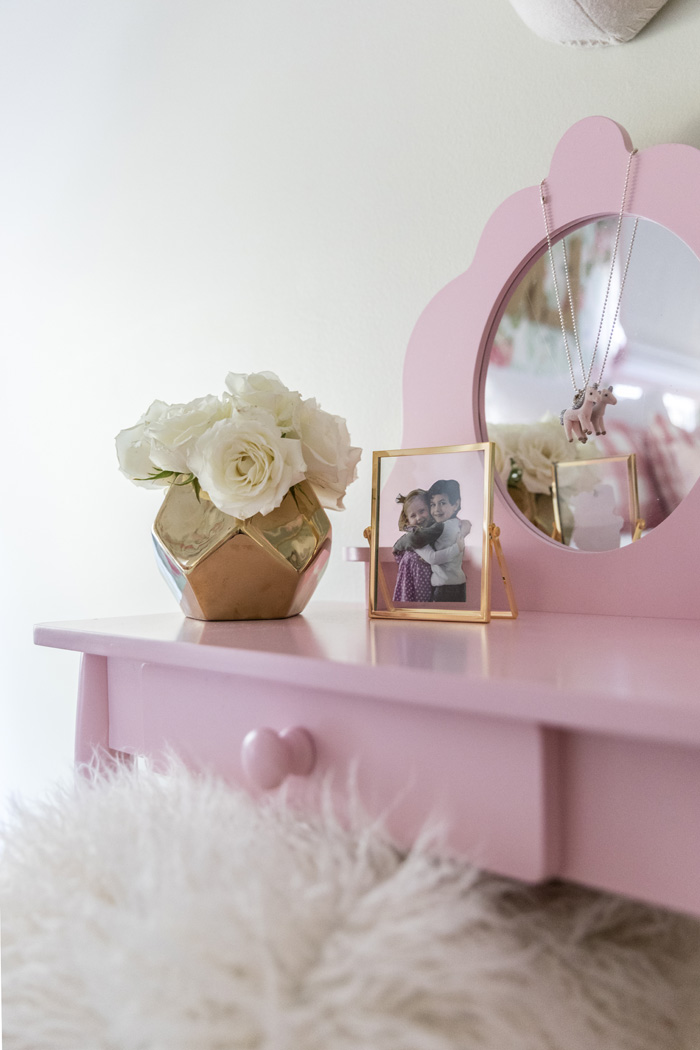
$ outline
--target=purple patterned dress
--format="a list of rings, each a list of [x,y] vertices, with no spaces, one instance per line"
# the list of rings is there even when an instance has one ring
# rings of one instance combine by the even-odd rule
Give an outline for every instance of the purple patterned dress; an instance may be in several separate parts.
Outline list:
[[[431,576],[431,566],[425,561],[413,550],[394,552],[394,557],[398,564],[397,578],[393,597],[394,601],[426,603],[432,601]]]

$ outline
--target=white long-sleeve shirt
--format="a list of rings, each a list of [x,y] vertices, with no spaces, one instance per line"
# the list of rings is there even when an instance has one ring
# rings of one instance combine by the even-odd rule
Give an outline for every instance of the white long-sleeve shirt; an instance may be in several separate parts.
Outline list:
[[[471,523],[455,517],[445,521],[442,533],[435,542],[434,550],[428,546],[416,549],[416,553],[432,566],[431,585],[436,586],[461,584],[466,582],[466,577],[462,569],[463,547],[458,541],[468,535],[471,529]]]

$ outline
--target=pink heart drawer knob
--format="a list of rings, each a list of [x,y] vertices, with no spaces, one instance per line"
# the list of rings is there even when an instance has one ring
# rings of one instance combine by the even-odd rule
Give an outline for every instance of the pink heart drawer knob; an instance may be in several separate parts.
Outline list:
[[[316,750],[313,738],[307,730],[301,727],[293,727],[278,732],[266,726],[250,731],[244,738],[241,750],[241,758],[244,771],[252,784],[264,790],[276,789],[288,775],[307,776],[313,771],[316,758]]]

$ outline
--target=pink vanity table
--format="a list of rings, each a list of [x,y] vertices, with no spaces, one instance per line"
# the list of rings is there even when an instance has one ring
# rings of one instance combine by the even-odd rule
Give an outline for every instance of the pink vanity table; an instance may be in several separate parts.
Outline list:
[[[180,613],[38,626],[36,642],[83,653],[78,705],[77,761],[86,761],[95,744],[123,756],[144,755],[157,762],[168,746],[194,767],[207,767],[261,792],[281,780],[300,803],[315,805],[325,783],[342,810],[351,776],[368,811],[384,817],[397,842],[407,844],[431,817],[445,825],[446,847],[496,872],[530,881],[559,876],[700,915],[700,484],[696,484],[675,511],[638,544],[594,554],[556,545],[530,526],[499,487],[494,510],[521,617],[481,624],[368,620],[364,606],[311,602],[304,614],[287,620],[220,623],[188,620]],[[439,293],[420,317],[406,353],[403,449],[486,441],[483,403],[488,351],[509,291],[545,243],[537,185],[506,200],[488,223],[471,268]],[[604,118],[589,118],[568,131],[557,149],[548,178],[554,236],[596,217],[615,215],[630,142],[617,124]],[[634,165],[631,199],[633,212],[669,228],[700,257],[700,151],[670,144],[642,151]],[[425,364],[437,355],[446,376],[439,418],[425,411]]]
[[[354,765],[360,796],[372,813],[386,812],[389,826],[399,842],[407,843],[430,816],[446,820],[449,847],[492,870],[528,880],[559,876],[700,914],[700,636],[696,621],[522,613],[519,619],[489,625],[368,620],[363,606],[312,602],[303,615],[286,620],[207,624],[172,614],[38,626],[37,643],[82,652],[77,731],[77,760],[87,760],[95,744],[128,755],[158,755],[168,744],[191,765],[209,767],[239,783],[248,783],[241,756],[243,738],[258,727],[304,727],[314,740],[315,764],[310,776],[288,775],[290,791],[308,800],[327,779],[342,806],[348,774]]]

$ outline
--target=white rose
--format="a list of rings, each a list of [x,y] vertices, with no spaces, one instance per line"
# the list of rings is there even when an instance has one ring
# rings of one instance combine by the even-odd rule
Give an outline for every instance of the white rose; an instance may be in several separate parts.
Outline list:
[[[349,484],[357,478],[357,465],[361,456],[362,449],[351,446],[347,425],[341,417],[330,414],[320,409],[314,398],[303,401],[301,408],[301,434],[302,450],[307,469],[306,476],[313,488],[320,503],[328,509],[344,510],[343,498]]]
[[[119,467],[122,473],[138,486],[151,488],[162,487],[168,484],[168,479],[148,480],[149,475],[157,472],[162,468],[152,460],[152,444],[148,428],[169,406],[161,401],[154,401],[135,426],[121,431],[116,437],[115,441]]]
[[[230,372],[226,378],[226,384],[235,407],[242,411],[252,408],[261,409],[270,413],[279,427],[285,434],[295,438],[299,437],[299,430],[301,403],[301,395],[296,391],[290,391],[273,372],[265,372],[246,374]]]
[[[495,470],[505,485],[507,485],[509,477],[513,469],[517,445],[522,429],[522,424],[496,424],[488,423],[488,439],[494,442],[495,448],[494,460]]]
[[[266,514],[279,506],[291,486],[303,480],[306,475],[300,440],[283,437],[271,413],[251,409],[217,422],[196,441],[189,459],[191,469],[197,477],[202,488],[221,511],[240,519],[250,518],[257,513]]]
[[[575,457],[567,440],[563,428],[558,419],[553,418],[547,421],[523,426],[513,455],[517,465],[521,467],[523,472],[522,481],[526,488],[532,493],[549,493],[552,481],[551,464],[555,462],[570,460]]]
[[[189,454],[196,440],[217,421],[230,417],[232,409],[229,400],[223,401],[211,394],[184,404],[166,405],[158,417],[148,425],[147,430],[152,446],[151,456],[161,469],[170,470],[185,474],[190,473]]]

